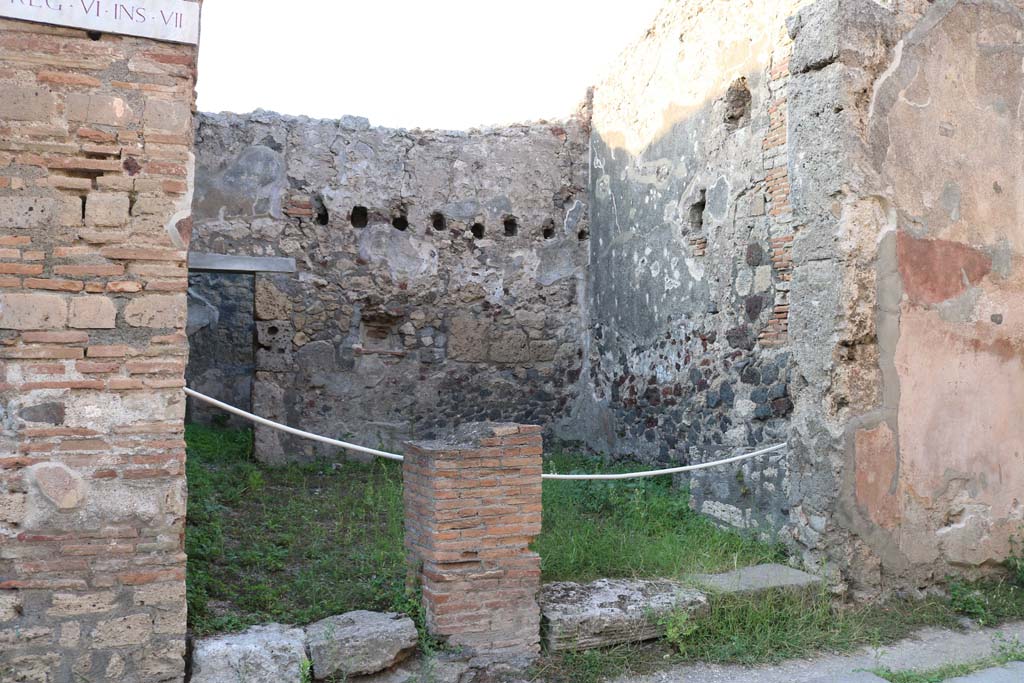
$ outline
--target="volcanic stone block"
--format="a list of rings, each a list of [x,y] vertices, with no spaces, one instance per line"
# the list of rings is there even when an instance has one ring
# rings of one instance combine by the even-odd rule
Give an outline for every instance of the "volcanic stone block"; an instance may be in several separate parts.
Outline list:
[[[591,583],[558,582],[544,585],[541,596],[543,643],[548,651],[580,650],[655,639],[664,635],[664,626],[659,623],[662,618],[681,609],[696,617],[709,609],[705,594],[672,581],[616,579],[601,579]]]

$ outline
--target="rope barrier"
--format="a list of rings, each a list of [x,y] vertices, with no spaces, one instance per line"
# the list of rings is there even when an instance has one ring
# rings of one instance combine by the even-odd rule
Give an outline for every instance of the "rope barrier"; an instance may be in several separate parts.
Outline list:
[[[340,447],[345,449],[369,454],[388,459],[400,461],[404,460],[403,456],[361,446],[300,430],[263,418],[212,398],[186,387],[184,390],[187,395],[231,413],[247,419],[253,422],[301,437]]]
[[[334,439],[284,425],[245,411],[185,387],[184,391],[187,395],[258,424],[270,427],[297,436],[339,447],[344,449],[368,454],[396,461],[404,461],[403,456]],[[787,446],[787,442],[748,453],[706,463],[649,471],[607,474],[563,474],[547,473],[542,475],[542,479],[557,480],[615,480],[643,478],[686,472],[724,465],[783,450]]]

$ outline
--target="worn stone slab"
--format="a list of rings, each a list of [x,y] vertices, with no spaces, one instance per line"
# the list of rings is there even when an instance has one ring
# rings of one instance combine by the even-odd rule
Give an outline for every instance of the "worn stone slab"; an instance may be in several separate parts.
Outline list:
[[[334,676],[346,676],[372,674],[388,669],[408,657],[416,648],[418,636],[414,622],[406,616],[396,613],[382,613],[360,610],[329,617],[305,627],[306,639],[313,665],[313,673],[316,680]]]
[[[982,670],[966,676],[951,679],[945,683],[1021,683],[1024,679],[1024,662],[1014,662],[1003,666]]]
[[[821,578],[794,568],[778,564],[764,564],[738,569],[727,573],[694,575],[693,580],[702,587],[719,593],[748,593],[779,589],[810,590],[818,587],[823,583]]]
[[[444,653],[436,657],[420,658],[411,658],[387,670],[374,674],[347,678],[347,683],[459,683],[462,677],[470,668],[469,663],[455,656]]]
[[[544,585],[541,592],[542,630],[542,642],[548,651],[579,650],[654,639],[662,636],[665,630],[658,620],[676,610],[685,610],[693,614],[702,614],[708,610],[707,598],[702,592],[685,587],[677,582],[658,580],[602,579],[591,583],[557,582]]]
[[[193,653],[192,683],[225,683],[239,681],[250,683],[280,683],[286,681],[298,681],[301,676],[301,665],[305,657],[304,632],[300,629],[274,624],[253,627],[241,633],[200,639],[196,640]]]
[[[189,269],[195,271],[265,272],[295,273],[296,269],[296,262],[294,258],[286,257],[256,257],[228,255],[211,253],[194,252],[189,254],[188,261]]]
[[[837,674],[811,679],[804,683],[886,683],[886,680],[868,671],[857,671],[847,674]]]

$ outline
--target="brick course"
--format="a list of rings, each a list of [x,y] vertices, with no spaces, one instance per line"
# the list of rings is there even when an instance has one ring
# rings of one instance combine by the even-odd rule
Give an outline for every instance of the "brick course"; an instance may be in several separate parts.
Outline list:
[[[0,233],[0,494],[0,680],[179,681],[184,677],[185,615],[183,377],[187,346],[184,334],[185,303],[182,285],[185,281],[185,250],[167,226],[191,180],[182,171],[191,153],[191,124],[196,48],[112,35],[92,41],[85,31],[0,19]],[[153,70],[154,54],[172,58],[173,68]]]
[[[540,583],[540,557],[528,547],[541,528],[541,464],[542,442],[541,427],[502,423],[476,423],[463,426],[448,440],[408,443],[404,465],[406,544],[412,570],[422,586],[428,630],[451,644],[481,655],[508,657],[532,656],[539,652],[540,615],[537,599]]]

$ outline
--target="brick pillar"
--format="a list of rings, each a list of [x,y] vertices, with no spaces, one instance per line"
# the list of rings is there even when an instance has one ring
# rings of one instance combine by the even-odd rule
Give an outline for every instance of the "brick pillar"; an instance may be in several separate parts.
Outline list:
[[[182,681],[186,634],[184,529],[186,504],[183,377],[186,360],[186,257],[192,177],[192,109],[197,47],[5,19],[0,19],[0,681]]]
[[[407,444],[404,468],[406,548],[422,586],[428,628],[432,634],[478,655],[514,658],[538,654],[540,617],[537,596],[540,586],[540,557],[527,547],[541,529],[541,427],[510,424],[478,423],[463,426],[447,439]]]

